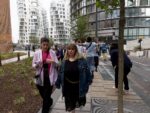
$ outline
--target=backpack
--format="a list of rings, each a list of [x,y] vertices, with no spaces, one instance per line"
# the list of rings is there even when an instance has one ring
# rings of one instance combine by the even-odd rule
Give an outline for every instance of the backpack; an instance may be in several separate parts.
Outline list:
[[[127,55],[125,53],[124,60],[125,67],[132,68],[132,64],[133,65],[131,61]]]

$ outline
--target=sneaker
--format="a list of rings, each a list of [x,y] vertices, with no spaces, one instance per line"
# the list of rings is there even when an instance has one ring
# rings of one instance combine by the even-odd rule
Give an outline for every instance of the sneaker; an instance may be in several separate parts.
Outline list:
[[[117,89],[114,85],[113,88],[114,90],[115,88],[115,92],[118,93],[118,87]]]
[[[115,89],[115,86],[111,87],[114,89]]]

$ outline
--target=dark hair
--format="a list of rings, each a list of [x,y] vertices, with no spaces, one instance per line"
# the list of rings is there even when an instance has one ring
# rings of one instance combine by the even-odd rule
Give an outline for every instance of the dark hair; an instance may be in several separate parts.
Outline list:
[[[118,49],[118,44],[116,43],[112,43],[110,47],[110,53],[111,51],[111,50]]]
[[[92,40],[92,38],[91,37],[87,37],[87,42],[91,42]]]
[[[42,37],[40,43],[47,42],[49,43],[49,39],[45,37]]]

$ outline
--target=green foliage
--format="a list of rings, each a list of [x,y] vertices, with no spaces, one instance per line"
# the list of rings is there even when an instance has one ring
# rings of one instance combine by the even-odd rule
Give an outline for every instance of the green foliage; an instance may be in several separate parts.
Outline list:
[[[17,54],[19,53],[21,55],[19,56],[26,55],[26,53],[19,52],[10,52],[12,53],[5,53],[1,54],[1,59],[3,60],[11,58],[17,57]]]
[[[4,76],[4,72],[3,68],[0,68],[0,77],[3,77]]]
[[[33,96],[38,96],[39,95],[39,91],[37,89],[33,89],[32,92]]]
[[[77,20],[76,23],[76,27],[73,29],[72,29],[71,33],[74,39],[80,39],[85,38],[88,24],[88,17],[84,16],[80,16]]]
[[[110,10],[118,7],[120,3],[119,4],[119,0],[96,0],[96,6],[104,10],[109,13],[110,12],[113,10]]]
[[[37,45],[39,45],[39,38],[34,36],[32,36],[28,37],[30,38],[29,42],[32,44]]]
[[[55,45],[54,44],[53,40],[51,39],[53,38],[49,38],[50,47],[51,46]]]
[[[17,97],[14,101],[13,99],[13,102],[15,105],[23,104],[25,102],[25,98],[23,96],[19,96],[21,97]]]

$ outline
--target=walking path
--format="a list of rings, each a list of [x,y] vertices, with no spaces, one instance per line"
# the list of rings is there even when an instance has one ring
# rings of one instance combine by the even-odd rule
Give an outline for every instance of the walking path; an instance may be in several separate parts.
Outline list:
[[[2,65],[14,62],[15,62],[19,59],[16,57],[13,58],[0,61],[2,62]],[[28,52],[26,51],[14,51],[17,52],[23,52],[27,54],[27,55],[20,56],[20,60],[22,60],[28,58]],[[34,52],[30,51],[30,57],[33,56]]]
[[[87,95],[87,103],[84,107],[76,109],[76,113],[118,113],[116,112],[117,108],[117,105],[118,95],[117,91],[113,88],[114,83],[113,81],[103,80],[99,72],[94,72],[95,76],[92,84],[90,87],[89,91]],[[131,89],[129,93],[129,94],[123,96],[124,103],[125,107],[124,107],[126,112],[124,113],[150,113],[150,108],[148,107],[144,104],[142,99]],[[62,96],[60,96],[53,108],[51,112],[52,113],[66,113],[65,108],[64,99],[63,101]]]

